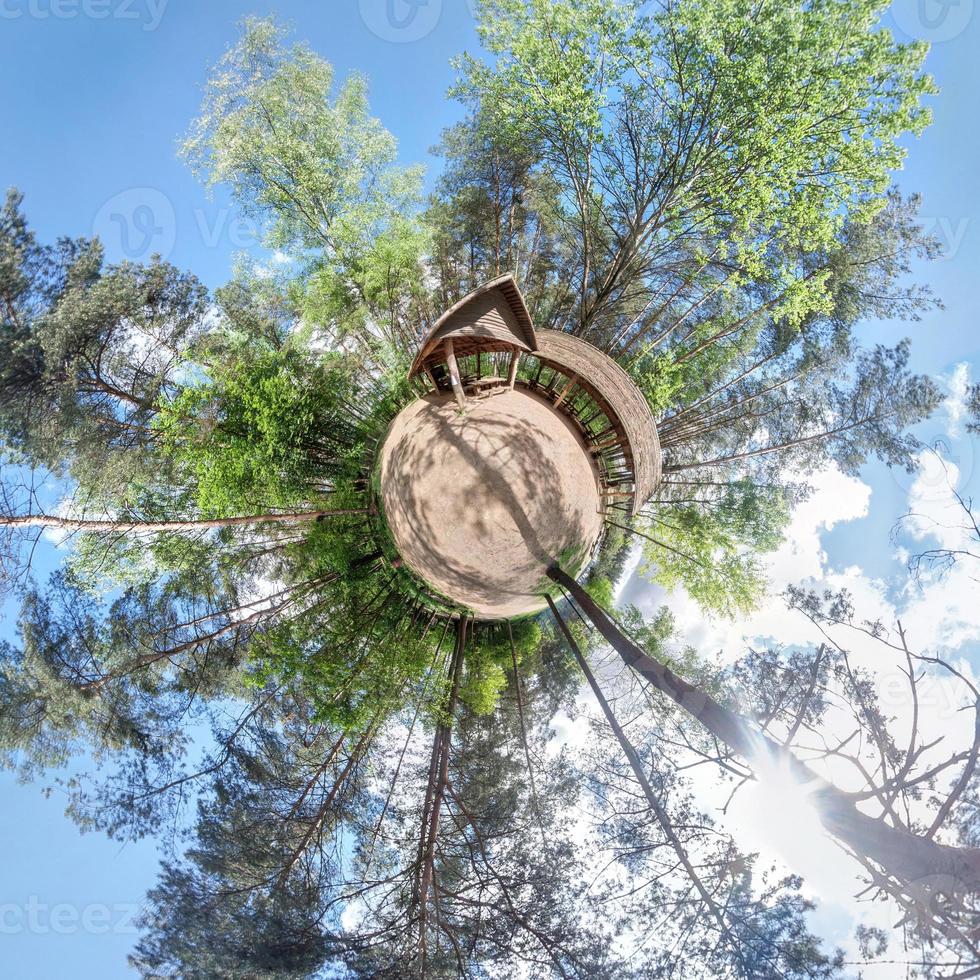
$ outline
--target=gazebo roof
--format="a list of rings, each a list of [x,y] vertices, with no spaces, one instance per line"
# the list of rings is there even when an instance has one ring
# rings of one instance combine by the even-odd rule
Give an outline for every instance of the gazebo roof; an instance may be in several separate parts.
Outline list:
[[[524,351],[533,351],[536,347],[536,337],[530,316],[514,277],[509,273],[493,280],[474,290],[443,313],[428,332],[409,372],[410,377],[423,370],[432,355],[437,354],[436,360],[443,360],[437,350],[446,339],[461,340],[461,355],[473,350],[496,350],[517,348]]]

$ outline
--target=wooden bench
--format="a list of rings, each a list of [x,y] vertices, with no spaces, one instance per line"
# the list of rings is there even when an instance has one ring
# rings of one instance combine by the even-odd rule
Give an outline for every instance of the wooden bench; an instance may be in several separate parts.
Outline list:
[[[496,376],[489,376],[480,378],[468,378],[464,380],[464,389],[467,394],[473,394],[477,396],[489,393],[494,389],[507,385],[507,379]]]

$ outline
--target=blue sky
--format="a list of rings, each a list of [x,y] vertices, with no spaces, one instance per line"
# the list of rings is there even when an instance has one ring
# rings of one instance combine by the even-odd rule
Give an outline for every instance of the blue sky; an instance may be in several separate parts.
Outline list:
[[[235,253],[254,244],[256,230],[240,222],[220,193],[211,199],[174,152],[196,110],[206,74],[234,37],[237,23],[244,15],[275,13],[343,74],[358,69],[370,78],[372,108],[399,140],[403,162],[437,165],[427,152],[460,111],[443,96],[451,79],[450,58],[477,43],[469,0],[422,0],[414,11],[402,0],[335,0],[329,3],[163,0],[0,0],[0,182],[23,190],[28,218],[44,240],[60,235],[103,235],[111,259],[144,258],[158,250],[214,288],[227,280]],[[125,954],[135,939],[130,916],[155,878],[157,856],[151,843],[121,847],[93,834],[82,837],[62,813],[63,799],[56,789],[46,797],[40,784],[18,786],[9,775],[0,775],[0,842],[0,975],[13,978],[126,977]],[[904,33],[936,41],[927,63],[943,91],[933,102],[935,122],[922,138],[909,142],[909,157],[899,185],[923,194],[923,214],[948,249],[947,258],[916,271],[944,300],[947,306],[916,324],[867,324],[866,339],[891,343],[908,332],[913,340],[916,368],[950,380],[980,373],[976,324],[980,242],[980,198],[975,175],[980,146],[977,94],[980,90],[980,25],[971,0],[900,0],[888,21]],[[889,529],[917,491],[912,480],[872,465],[857,482],[828,478],[821,490],[821,510],[802,521],[787,556],[788,571],[833,578],[851,571],[866,583],[885,582],[876,593],[906,605],[904,567],[887,540]],[[974,445],[960,432],[951,445],[967,491],[978,481]],[[923,428],[926,437],[948,437],[957,427],[947,411]],[[654,599],[631,581],[630,598]],[[831,907],[825,921],[833,924],[842,917]]]

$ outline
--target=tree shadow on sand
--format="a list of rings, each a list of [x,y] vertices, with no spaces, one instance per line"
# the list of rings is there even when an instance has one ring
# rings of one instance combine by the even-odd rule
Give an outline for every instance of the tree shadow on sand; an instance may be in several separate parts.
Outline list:
[[[475,405],[472,414],[459,416],[449,396],[428,395],[397,432],[398,419],[382,451],[382,498],[386,515],[404,561],[422,578],[443,593],[479,612],[515,607],[514,615],[540,607],[537,589],[548,566],[569,549],[587,554],[601,529],[597,475],[587,449],[572,423],[537,396],[520,391],[493,396]],[[530,400],[522,406],[530,417],[492,413],[502,398]],[[581,452],[585,467],[575,460],[563,467],[556,464],[554,454]],[[502,511],[513,527],[502,526],[499,520]]]

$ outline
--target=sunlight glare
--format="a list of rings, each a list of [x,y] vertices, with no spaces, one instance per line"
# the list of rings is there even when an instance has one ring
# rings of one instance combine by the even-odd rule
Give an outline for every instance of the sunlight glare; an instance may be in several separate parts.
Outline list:
[[[849,859],[826,833],[819,819],[809,787],[797,781],[786,766],[765,759],[753,766],[757,777],[737,793],[728,814],[728,821],[740,844],[759,853],[763,866],[775,861],[785,866],[788,871],[804,876],[809,891],[831,902],[846,900],[854,888],[854,869]]]

